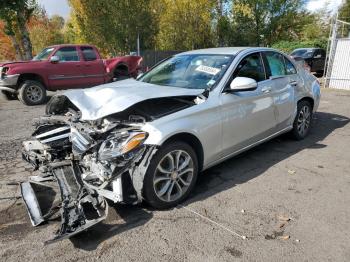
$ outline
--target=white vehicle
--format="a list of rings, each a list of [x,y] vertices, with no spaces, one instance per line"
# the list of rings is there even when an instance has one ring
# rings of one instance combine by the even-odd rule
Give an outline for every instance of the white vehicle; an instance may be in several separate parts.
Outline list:
[[[107,213],[106,199],[124,203],[137,203],[144,200],[157,209],[174,207],[188,196],[195,185],[198,174],[202,171],[259,144],[283,133],[291,132],[297,140],[305,138],[310,130],[312,115],[318,107],[320,98],[320,87],[316,78],[297,65],[285,54],[269,48],[218,48],[192,51],[176,55],[159,64],[136,80],[131,79],[82,90],[73,90],[53,97],[47,106],[47,116],[39,119],[33,140],[24,142],[24,158],[42,171],[43,175],[30,178],[29,182],[22,183],[22,194],[34,226],[48,219],[55,209],[42,210],[42,205],[36,195],[36,187],[57,181],[62,199],[60,207],[62,214],[62,224],[60,232],[54,240],[72,236],[104,219]]]

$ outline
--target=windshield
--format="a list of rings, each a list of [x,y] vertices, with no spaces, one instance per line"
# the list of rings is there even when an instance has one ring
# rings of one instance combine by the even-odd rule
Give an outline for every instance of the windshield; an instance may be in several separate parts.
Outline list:
[[[47,59],[51,53],[54,49],[53,47],[51,47],[43,49],[40,53],[33,58],[33,60],[47,60]]]
[[[309,49],[299,49],[301,50],[296,50],[291,53],[291,56],[296,57],[302,57],[307,58],[312,57],[313,51]]]
[[[177,55],[163,62],[141,77],[138,81],[165,86],[171,86],[192,89],[203,89],[210,88],[217,84],[224,74],[231,63],[233,59],[233,55]]]

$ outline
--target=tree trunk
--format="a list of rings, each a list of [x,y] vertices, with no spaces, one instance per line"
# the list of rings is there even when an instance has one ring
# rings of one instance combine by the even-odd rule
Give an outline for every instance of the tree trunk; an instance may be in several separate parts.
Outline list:
[[[220,26],[221,20],[224,14],[223,8],[223,4],[222,0],[217,0],[216,4],[217,14],[218,15],[217,20],[217,26],[218,40],[218,44],[219,46],[223,46],[224,44],[224,42]]]
[[[20,32],[21,38],[21,42],[23,47],[24,57],[25,60],[30,60],[33,58],[32,53],[32,46],[28,31],[26,26],[26,22],[22,20],[24,20],[25,19],[17,18],[18,22],[18,28]]]
[[[10,40],[11,39],[13,47],[14,47],[16,55],[16,60],[20,60],[19,61],[23,60],[23,56],[18,42],[17,41],[16,37],[13,35],[9,35]]]

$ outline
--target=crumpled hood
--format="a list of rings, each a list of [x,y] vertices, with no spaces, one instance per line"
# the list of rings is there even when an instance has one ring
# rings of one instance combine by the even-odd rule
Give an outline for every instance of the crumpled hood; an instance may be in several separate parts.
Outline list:
[[[85,89],[71,90],[64,93],[63,95],[67,97],[82,113],[81,120],[96,120],[109,115],[123,111],[133,105],[142,101],[150,99],[166,97],[191,96],[196,96],[202,93],[205,89],[190,89],[174,87],[162,86],[137,81],[133,79],[128,79],[126,80],[120,81],[102,85],[92,88]]]

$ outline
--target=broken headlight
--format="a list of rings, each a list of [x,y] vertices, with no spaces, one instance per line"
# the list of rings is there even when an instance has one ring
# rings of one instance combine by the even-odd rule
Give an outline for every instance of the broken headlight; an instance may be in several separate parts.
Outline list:
[[[99,150],[99,159],[102,160],[109,160],[120,156],[128,153],[141,146],[146,139],[148,135],[146,132],[131,132],[128,137],[124,138],[118,137],[112,137],[103,142]]]

